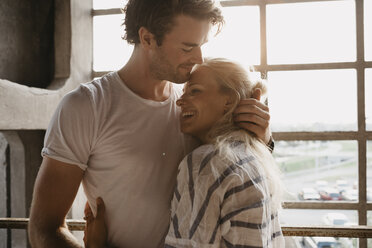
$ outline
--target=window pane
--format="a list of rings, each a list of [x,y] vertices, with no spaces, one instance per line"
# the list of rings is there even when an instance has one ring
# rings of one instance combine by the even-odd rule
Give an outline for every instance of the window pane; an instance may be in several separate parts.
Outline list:
[[[367,201],[371,202],[372,200],[372,141],[370,140],[371,141],[367,141]],[[369,217],[372,216],[372,211],[371,214]],[[372,222],[372,218],[370,221]]]
[[[225,20],[225,24],[221,32],[215,37],[211,36],[210,41],[203,46],[203,52],[205,57],[223,57],[232,59],[238,61],[244,66],[260,63],[260,27],[259,8],[256,6],[240,7],[224,7],[222,10]],[[213,29],[211,34],[214,34]]]
[[[123,15],[109,15],[107,16],[97,16],[93,18],[93,69],[96,71],[107,71],[116,70],[122,67],[128,60],[133,50],[133,46],[127,44],[125,40],[121,39],[124,33],[124,29],[121,25],[123,20]]]
[[[367,211],[367,225],[372,226],[372,211]],[[367,247],[369,248],[372,248],[372,239],[367,239],[367,245],[368,243]],[[372,143],[371,144],[372,146]]]
[[[357,225],[358,221],[358,216],[356,211],[346,210],[319,210],[289,209],[283,209],[280,214],[281,222],[286,225],[301,225],[299,226],[307,225],[305,226],[333,225],[342,226]],[[320,238],[314,237],[311,238],[307,237],[292,237],[299,242],[300,246],[299,247],[310,247],[349,248],[358,248],[358,239],[352,238],[340,238],[324,237]],[[331,242],[326,246],[323,242]],[[297,247],[299,246],[292,246]]]
[[[368,61],[372,61],[372,0],[364,0],[364,20],[365,28],[364,26],[365,34],[364,32],[365,42],[365,59]]]
[[[372,226],[372,211],[367,211],[367,225]],[[367,246],[368,248],[372,248],[372,239],[367,239]]]
[[[101,9],[118,8],[123,8],[127,1],[128,0],[93,0],[93,8],[96,9]]]
[[[356,71],[351,68],[346,70],[321,70],[268,72],[269,94],[269,103],[271,118],[271,126],[274,131],[334,131],[357,130],[357,112]]]
[[[365,101],[366,121],[366,129],[370,131],[372,130],[372,69],[366,69],[365,72]]]
[[[367,211],[367,225],[372,226],[372,211]]]
[[[358,197],[357,188],[357,173],[358,169],[357,154],[357,141],[277,141],[275,144],[274,157],[282,173],[282,178],[286,192],[284,196],[284,200],[289,201],[305,201],[309,200],[322,201],[337,201],[341,200],[352,201],[356,201]]]
[[[267,5],[267,30],[268,52],[268,64],[274,64],[311,63],[356,61],[356,44],[355,17],[355,5],[354,1],[335,1],[333,2],[323,2]]]
[[[306,248],[310,247],[319,248],[355,248],[359,247],[358,243],[358,239],[331,237],[297,237],[297,241],[301,246],[299,247]]]
[[[336,225],[340,226],[357,225],[358,221],[357,212],[349,210],[323,210],[287,209],[283,209],[280,215],[282,223],[288,225]]]

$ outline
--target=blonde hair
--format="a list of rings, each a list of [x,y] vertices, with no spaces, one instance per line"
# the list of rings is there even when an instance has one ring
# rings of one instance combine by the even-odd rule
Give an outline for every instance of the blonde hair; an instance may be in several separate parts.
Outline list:
[[[263,174],[266,179],[264,184],[256,183],[255,185],[262,193],[270,199],[270,209],[266,209],[266,215],[271,214],[271,210],[277,210],[281,208],[282,186],[280,176],[280,172],[268,147],[252,133],[247,132],[236,125],[233,120],[233,113],[240,100],[250,98],[257,89],[261,90],[263,96],[267,93],[267,87],[264,80],[259,77],[255,78],[253,68],[249,69],[253,71],[246,71],[242,66],[235,62],[221,58],[208,58],[201,64],[196,66],[195,70],[200,67],[206,67],[210,69],[216,81],[219,85],[221,91],[230,95],[232,101],[231,108],[227,110],[223,117],[215,123],[208,133],[207,138],[210,143],[214,144],[223,158],[233,161],[237,161],[231,143],[233,141],[240,141],[244,142],[247,152],[252,154],[258,162],[258,166],[250,171],[252,179]]]

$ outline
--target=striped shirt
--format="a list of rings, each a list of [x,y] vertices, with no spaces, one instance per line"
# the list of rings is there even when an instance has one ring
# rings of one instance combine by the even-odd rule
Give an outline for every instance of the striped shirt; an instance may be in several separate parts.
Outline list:
[[[165,247],[240,247],[244,248],[273,247],[284,247],[284,241],[278,219],[277,210],[270,210],[270,199],[263,173],[257,161],[252,154],[247,154],[243,143],[239,143],[232,147],[238,161],[229,162],[222,158],[215,149],[213,145],[204,145],[196,149],[184,158],[179,167],[176,186],[171,206],[171,213],[170,228],[165,240]]]

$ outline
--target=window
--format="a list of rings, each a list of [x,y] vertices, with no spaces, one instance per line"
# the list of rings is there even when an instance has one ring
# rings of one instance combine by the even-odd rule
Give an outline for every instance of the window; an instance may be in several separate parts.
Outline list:
[[[291,4],[270,4],[266,6],[267,26],[267,32],[268,64],[286,64],[336,62],[356,61],[356,57],[355,42],[356,42],[355,29],[355,1],[321,1],[319,2],[293,3]]]
[[[272,119],[271,125],[276,142],[274,156],[283,173],[283,179],[287,188],[282,220],[289,225],[324,225],[328,224],[345,225],[352,223],[362,225],[372,221],[372,202],[372,152],[372,0],[292,0],[288,1],[276,0],[259,1],[253,0],[229,0],[220,2],[227,23],[222,32],[203,47],[203,56],[224,57],[236,60],[246,66],[253,64],[260,73],[268,79],[269,85],[268,102]],[[120,27],[123,18],[119,8],[123,6],[121,1],[109,1],[95,0],[93,13],[94,19],[94,76],[99,76],[108,71],[120,68],[130,56],[132,48],[120,39],[124,28]],[[372,241],[363,239],[336,239],[335,243],[349,247],[372,247]],[[319,242],[312,238],[311,242]]]
[[[370,68],[365,70],[365,98],[366,118],[366,126],[367,130],[372,131],[372,68]]]
[[[280,71],[268,71],[269,93],[269,104],[272,114],[272,125],[273,131],[357,131],[357,74],[355,69],[334,69],[330,70],[302,70]]]
[[[372,0],[364,0],[364,24],[365,24],[364,28],[364,32],[365,42],[364,41],[365,49],[365,57],[366,61],[372,61],[372,13]]]
[[[215,37],[211,37],[209,42],[203,46],[203,55],[207,57],[226,57],[237,61],[248,68],[251,65],[260,63],[260,15],[258,6],[241,6],[237,7],[232,7],[222,8],[222,12],[226,20],[227,20],[220,34]],[[240,28],[235,28],[242,25],[244,22],[244,29]],[[226,44],[228,44],[228,48],[226,48]]]
[[[132,53],[133,47],[126,44],[126,41],[122,40],[121,38],[124,32],[121,23],[123,22],[123,18],[122,14],[112,14],[114,15],[102,16],[95,16],[93,20],[93,67],[94,71],[103,71],[116,70],[121,68],[127,61]]]

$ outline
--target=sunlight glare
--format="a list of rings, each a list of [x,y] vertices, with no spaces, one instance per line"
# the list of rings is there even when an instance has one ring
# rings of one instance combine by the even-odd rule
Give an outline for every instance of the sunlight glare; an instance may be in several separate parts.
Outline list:
[[[93,63],[93,69],[96,71],[108,71],[120,69],[128,60],[133,50],[133,46],[128,44],[125,40],[121,39],[121,37],[124,33],[124,29],[121,25],[123,21],[123,15],[122,14],[118,15],[98,16],[93,18],[93,54],[94,58]]]
[[[305,71],[294,71],[268,72],[269,92],[269,102],[272,130],[277,131],[327,131],[356,130],[357,118],[357,106],[356,75],[356,71],[351,68],[346,70],[327,70]]]
[[[372,131],[372,69],[366,69],[365,72],[365,93],[366,91],[365,98],[365,102],[366,120],[366,129],[370,131]]]
[[[211,36],[208,43],[204,45],[202,50],[205,57],[222,57],[231,59],[237,61],[247,68],[249,65],[258,64],[260,63],[260,25],[259,10],[258,6],[249,6],[245,7],[226,7],[221,9],[225,19],[225,24],[221,32],[215,37]],[[210,33],[214,35],[214,32]]]
[[[356,42],[355,5],[355,1],[335,1],[333,2],[319,2],[307,3],[285,4],[276,4],[267,6],[267,29],[268,51],[268,64],[274,64],[318,63],[333,62],[352,62],[356,60]]]
[[[365,47],[365,60],[368,61],[372,61],[372,0],[364,0],[364,27]]]

